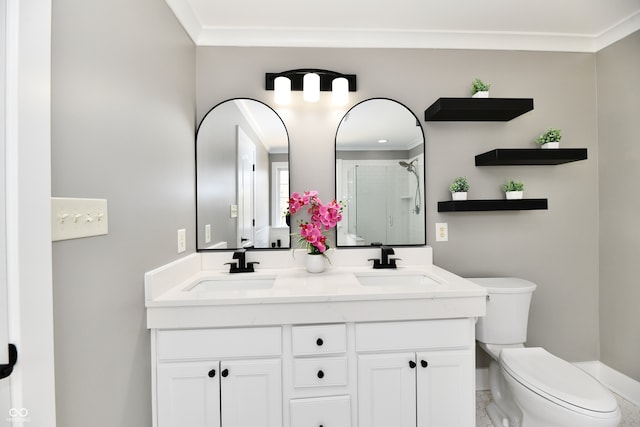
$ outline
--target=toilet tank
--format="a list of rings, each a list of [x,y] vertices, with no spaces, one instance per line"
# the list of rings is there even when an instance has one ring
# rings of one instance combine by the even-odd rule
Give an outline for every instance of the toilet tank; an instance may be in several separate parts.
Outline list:
[[[517,278],[501,277],[499,278],[470,278],[469,280],[487,289],[488,294],[485,317],[481,317],[476,324],[476,340],[488,344],[520,344],[526,342],[529,310],[532,294],[537,285],[527,280]]]

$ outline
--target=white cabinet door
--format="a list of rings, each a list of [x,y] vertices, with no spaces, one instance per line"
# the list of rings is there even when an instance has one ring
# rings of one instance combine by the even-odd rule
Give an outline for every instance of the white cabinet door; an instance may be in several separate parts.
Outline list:
[[[475,422],[474,396],[475,390],[474,355],[472,351],[436,351],[438,352],[417,353],[417,409],[418,427],[464,427],[473,426]]]
[[[282,427],[282,409],[281,362],[279,358],[269,360],[248,360],[226,361],[221,362],[221,403],[222,427]],[[190,424],[182,424],[186,426]]]
[[[164,364],[158,365],[157,376],[157,391],[158,427],[220,427],[220,381],[219,362],[184,362],[186,363]]]
[[[409,353],[358,355],[358,393],[359,427],[416,427],[416,376],[415,353]]]

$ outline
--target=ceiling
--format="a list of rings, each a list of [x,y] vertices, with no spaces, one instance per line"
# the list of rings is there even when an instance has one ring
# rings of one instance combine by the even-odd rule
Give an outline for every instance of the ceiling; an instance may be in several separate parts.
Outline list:
[[[200,46],[245,46],[419,48],[481,49],[595,52],[640,29],[640,0],[386,0],[325,0],[321,1],[299,0],[165,0],[195,43]]]

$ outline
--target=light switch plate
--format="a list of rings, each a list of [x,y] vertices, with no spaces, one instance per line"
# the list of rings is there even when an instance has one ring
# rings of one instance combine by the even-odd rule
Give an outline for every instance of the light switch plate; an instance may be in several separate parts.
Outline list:
[[[51,211],[52,241],[57,241],[103,235],[108,234],[108,218],[107,199],[101,199],[67,198],[51,197]]]
[[[186,251],[186,229],[179,229],[177,232],[177,253],[181,253]]]
[[[448,241],[448,224],[446,223],[435,223],[436,242],[441,242]]]
[[[205,227],[205,243],[210,243],[211,241],[211,226],[210,224],[206,224]]]

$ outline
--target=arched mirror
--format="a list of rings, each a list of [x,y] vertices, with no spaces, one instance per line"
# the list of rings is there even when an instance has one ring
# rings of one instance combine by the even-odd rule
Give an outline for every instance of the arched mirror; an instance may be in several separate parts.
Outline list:
[[[336,198],[347,203],[337,230],[337,246],[366,246],[374,244],[401,245],[426,245],[424,200],[425,176],[425,143],[423,130],[417,117],[404,105],[391,99],[377,98],[363,101],[347,112],[341,121],[336,134]]]
[[[273,109],[261,102],[250,99],[232,99],[218,104],[207,113],[199,125],[196,139],[197,250],[246,248],[285,248],[290,246],[289,228],[286,224],[284,215],[289,195],[288,133],[282,120]]]

